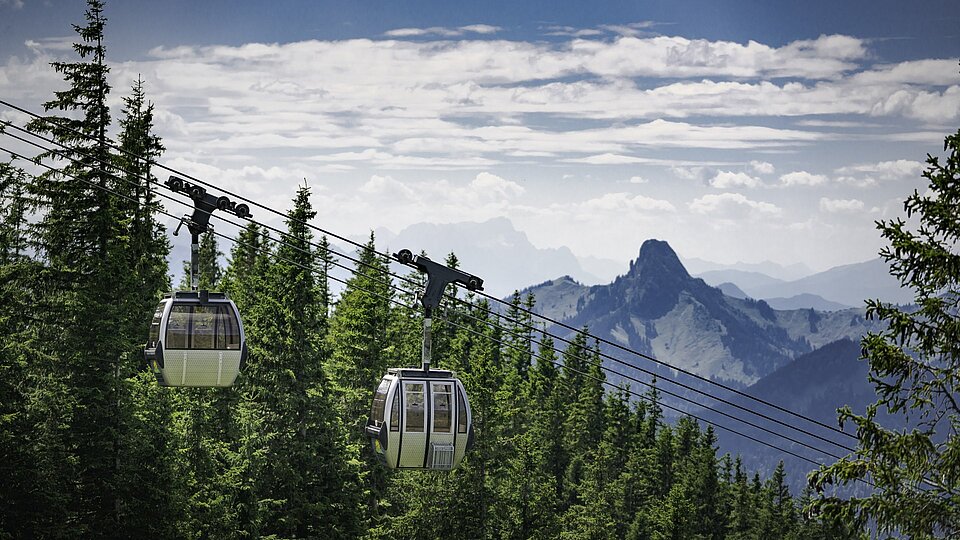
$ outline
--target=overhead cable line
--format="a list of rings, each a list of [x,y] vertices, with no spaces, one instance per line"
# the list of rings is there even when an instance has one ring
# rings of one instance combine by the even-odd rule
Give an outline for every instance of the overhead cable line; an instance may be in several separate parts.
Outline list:
[[[692,418],[791,456],[795,457],[816,466],[823,464],[807,457],[744,433],[682,410],[665,403],[654,400],[650,397],[632,390],[615,384],[603,378],[599,378],[552,360],[547,359],[538,354],[531,351],[530,355],[538,360],[547,361],[559,368],[569,370],[582,376],[656,404],[662,407]],[[76,180],[83,182],[92,187],[121,198],[139,204],[138,200],[80,177],[59,170],[1,146],[0,151],[6,152],[15,158],[28,160],[50,170],[59,172]],[[475,330],[464,325],[448,320],[447,324],[485,338],[498,345],[514,348],[526,352],[513,344]],[[264,251],[269,248],[263,246],[253,246],[234,237],[213,230],[212,234],[241,245]],[[360,287],[356,289],[381,299],[401,306],[409,307],[398,300],[384,296],[376,291],[372,291]],[[286,258],[274,254],[278,259],[310,272],[316,272],[317,268],[311,268]],[[347,281],[328,274],[328,278],[345,285]],[[176,219],[174,215],[158,208],[158,212]],[[492,322],[487,322],[493,329]],[[870,484],[865,479],[860,481]]]
[[[852,453],[854,449],[795,426],[746,408],[695,388],[683,384],[665,377],[659,377],[664,380],[699,393],[707,397],[730,405],[787,428],[792,429],[806,435],[834,445],[842,449]],[[729,418],[770,434],[836,459],[841,459],[838,455],[806,443],[784,434],[777,432],[748,420],[732,415],[721,410],[713,409],[714,413]],[[622,373],[603,366],[601,361],[600,368],[610,373],[647,387],[653,387],[652,384],[627,374]],[[680,394],[661,388],[662,393],[697,407],[710,408],[707,404],[700,403]],[[7,135],[46,151],[74,161],[77,160],[59,152],[55,149],[47,148],[35,142],[27,140],[7,132]],[[558,340],[572,344],[571,340],[550,333],[527,325],[533,332],[542,333]],[[514,337],[525,337],[538,346],[543,346],[542,342],[531,336],[522,336],[505,327],[504,330]],[[136,185],[133,181],[113,174],[101,168],[97,169],[116,179]],[[218,219],[242,229],[243,225],[217,214]],[[250,219],[252,223],[274,230],[283,236],[290,237],[287,233]],[[188,204],[166,194],[157,191],[158,195],[183,205]],[[354,273],[357,271],[335,261],[331,261],[332,265]],[[658,375],[641,368],[627,364],[626,365],[657,378]],[[409,293],[413,292],[395,286],[387,280],[383,282],[399,291]],[[274,238],[267,234],[266,239],[283,244],[290,245],[281,239]],[[150,183],[160,183],[145,177],[134,174],[134,176]],[[593,363],[592,359],[574,356],[574,357],[587,363]],[[619,362],[624,363],[599,351],[598,354]],[[47,138],[34,135],[53,144],[60,144]],[[524,323],[507,317],[502,318],[518,324]],[[454,296],[450,297],[461,303],[471,304]],[[591,335],[581,330],[577,332],[589,337]],[[290,246],[298,250],[305,251],[298,246]],[[502,317],[487,309],[487,313]],[[389,275],[401,277],[387,271]],[[315,244],[308,241],[308,244],[319,247]],[[469,314],[465,315],[471,318],[476,318]],[[406,279],[408,283],[413,283],[412,280]]]
[[[717,414],[745,424],[798,445],[802,446],[814,451],[839,460],[840,456],[808,444],[788,436],[778,433],[749,421],[726,413],[722,411],[715,411]],[[757,439],[738,431],[705,419],[695,414],[690,413],[664,403],[662,405],[666,408],[702,421],[720,428],[745,437],[750,440],[759,441]],[[108,188],[100,186],[71,174],[59,171],[60,173],[86,183],[92,186],[112,194],[134,202],[139,205],[144,204],[126,195],[118,193]],[[531,354],[532,357],[541,360],[546,360],[539,354],[529,351],[520,348],[514,344],[497,339],[497,343],[510,347],[516,350]],[[662,393],[692,404],[697,406],[704,407],[704,405],[693,401],[683,396],[661,388]],[[42,147],[36,143],[14,136],[17,139],[34,145],[53,154],[59,155],[68,159],[75,160],[68,156],[64,156],[54,149]],[[498,324],[494,321],[484,320],[467,313],[463,314],[472,319],[492,327]],[[131,183],[134,183],[130,180],[119,177],[102,168],[95,168],[100,172],[104,173],[113,178]],[[654,385],[633,377],[625,376],[626,378],[648,387],[654,388]],[[299,246],[290,246],[290,244],[282,240],[275,239],[266,234],[268,239],[297,249],[303,251]],[[389,282],[384,282],[392,289],[410,294],[412,291],[402,289]],[[246,244],[234,238],[229,236],[214,232],[217,235],[239,244]],[[591,360],[582,356],[572,355],[571,357],[584,361],[585,363],[592,364]],[[0,147],[0,149],[8,152],[12,155],[21,158],[30,159],[4,148]],[[340,283],[347,284],[347,282],[334,276],[327,275],[328,278]],[[612,373],[617,373],[605,367],[601,363],[598,367],[602,370]],[[176,217],[165,210],[158,209],[159,212],[171,217]],[[160,194],[181,204],[187,204],[164,194]],[[609,382],[604,379],[604,383],[612,387],[623,388]],[[309,269],[292,261],[288,261],[310,271],[316,271],[316,269]],[[369,294],[373,294],[383,298],[383,296],[368,290],[363,290]],[[404,304],[393,299],[385,298],[401,306]],[[642,395],[627,389],[626,389],[631,395],[642,396]],[[45,164],[39,163],[39,164],[51,170],[57,170]],[[224,221],[239,226],[238,224],[221,217]],[[530,340],[536,342],[542,346],[542,342],[538,342],[531,337]],[[466,304],[471,307],[476,307],[475,305],[468,303]],[[346,267],[342,267],[350,271],[357,272]],[[456,326],[466,328],[464,326],[451,323]],[[573,368],[568,368],[573,371],[581,373]],[[789,454],[796,455],[789,451],[786,451]],[[554,362],[555,365],[563,365],[558,363]],[[541,331],[546,335],[550,335],[545,332]],[[504,329],[502,327],[496,326],[498,328]],[[38,163],[34,159],[34,163]]]
[[[737,395],[762,404],[792,416],[812,423],[855,440],[856,436],[814,419],[730,386],[657,359],[651,356],[576,328],[562,322],[517,305],[519,310],[532,316],[573,332],[583,333],[601,343],[692,377],[710,385],[722,388]],[[215,188],[227,194],[279,216],[308,227],[321,233],[346,242],[362,250],[369,250],[373,253],[386,259],[390,259],[389,255],[307,222],[303,222],[272,208],[169,167],[156,163],[157,167],[208,187]],[[789,424],[784,423],[737,404],[661,375],[660,378],[689,390],[706,396],[726,404],[798,431],[803,431]],[[77,131],[54,120],[37,114],[0,99],[0,103],[35,118],[52,124],[86,138],[93,139],[91,135]],[[603,357],[622,365],[652,375],[656,375],[636,365],[601,352]],[[509,306],[511,303],[480,291],[478,294],[494,302]],[[128,155],[141,158],[135,154],[112,143],[108,143],[108,147]],[[830,440],[805,432],[805,434],[836,444]],[[409,282],[409,278],[401,277],[386,270],[389,274]],[[554,335],[559,341],[570,342],[558,335]],[[343,255],[347,259],[359,263],[356,259]],[[523,325],[522,321],[514,321]]]

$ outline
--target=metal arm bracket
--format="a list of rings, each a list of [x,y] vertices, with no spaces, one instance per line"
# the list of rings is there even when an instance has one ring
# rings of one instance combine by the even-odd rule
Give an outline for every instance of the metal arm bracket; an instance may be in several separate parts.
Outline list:
[[[425,317],[430,318],[434,309],[438,307],[442,299],[445,288],[449,283],[460,283],[471,291],[483,290],[483,279],[456,269],[451,268],[433,261],[425,256],[413,255],[411,251],[404,249],[393,255],[402,264],[415,267],[420,271],[427,274],[427,282],[426,289],[420,299],[421,305],[425,308]]]

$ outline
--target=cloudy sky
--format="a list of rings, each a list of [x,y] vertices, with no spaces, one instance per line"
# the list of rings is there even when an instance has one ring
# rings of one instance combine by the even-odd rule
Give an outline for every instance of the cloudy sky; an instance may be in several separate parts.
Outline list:
[[[960,127],[960,4],[954,0],[925,2],[583,1],[238,2],[234,1],[108,2],[106,32],[115,106],[139,74],[153,103],[168,165],[284,209],[304,178],[313,189],[318,225],[342,234],[361,235],[380,226],[396,232],[413,223],[475,221],[506,216],[539,247],[569,246],[578,255],[628,261],[647,237],[668,240],[680,254],[725,263],[771,260],[783,264],[801,262],[816,270],[873,258],[881,245],[873,221],[901,215],[903,197],[924,185],[920,177],[926,153],[941,154],[943,137]],[[83,21],[82,1],[0,0],[0,96],[33,111],[65,84],[47,65],[54,59],[72,59],[70,24]],[[0,117],[18,120],[14,113],[0,108]]]

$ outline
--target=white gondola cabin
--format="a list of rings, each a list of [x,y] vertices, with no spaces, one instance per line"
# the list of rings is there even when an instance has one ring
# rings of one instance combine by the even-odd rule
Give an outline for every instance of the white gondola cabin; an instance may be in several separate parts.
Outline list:
[[[227,387],[233,384],[246,359],[247,353],[243,329],[236,305],[223,293],[200,291],[179,291],[168,295],[159,303],[150,328],[149,340],[145,348],[145,358],[160,384],[166,386],[209,387]]]
[[[473,443],[472,416],[466,391],[454,372],[446,370],[403,368],[392,368],[382,379],[375,392],[371,414],[366,427],[375,452],[388,467],[393,469],[450,470],[459,465],[466,451]]]

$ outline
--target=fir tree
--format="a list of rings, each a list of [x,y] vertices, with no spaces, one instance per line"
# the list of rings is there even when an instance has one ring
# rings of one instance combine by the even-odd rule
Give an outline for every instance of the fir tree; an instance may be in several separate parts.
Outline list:
[[[379,502],[385,490],[385,479],[376,459],[363,432],[375,386],[386,372],[388,356],[386,352],[392,290],[387,271],[387,262],[376,253],[373,232],[369,241],[360,252],[359,262],[353,277],[349,279],[332,316],[327,339],[330,353],[326,368],[334,385],[335,393],[354,451],[359,451],[367,468],[373,472],[365,478],[364,489],[366,494],[367,518],[374,520],[380,515]]]
[[[297,194],[287,222],[288,231],[276,252],[276,261],[270,268],[263,293],[266,299],[257,306],[259,326],[251,333],[250,343],[255,353],[248,369],[245,407],[260,417],[258,438],[248,441],[256,446],[245,450],[256,462],[252,465],[258,474],[253,487],[257,500],[258,533],[265,536],[347,538],[358,535],[358,496],[355,477],[347,466],[348,459],[344,432],[335,411],[327,379],[322,367],[326,324],[326,314],[318,300],[319,285],[315,271],[318,256],[312,247],[312,235],[306,224],[316,215],[309,202],[309,189],[303,186]]]
[[[128,294],[125,276],[116,274],[128,246],[123,225],[129,217],[107,191],[119,182],[109,169],[113,161],[105,136],[109,126],[107,67],[105,60],[103,3],[95,0],[88,1],[85,26],[73,26],[81,39],[73,46],[79,60],[51,64],[70,86],[43,105],[47,111],[80,111],[73,117],[50,117],[30,122],[31,131],[48,134],[67,149],[59,153],[50,152],[44,156],[64,159],[64,167],[44,173],[28,185],[34,208],[42,217],[37,225],[38,252],[45,264],[46,279],[36,313],[45,320],[58,321],[59,328],[47,328],[39,340],[57,361],[35,363],[38,399],[33,417],[38,431],[36,465],[50,467],[38,475],[43,478],[39,491],[56,491],[63,503],[36,509],[42,535],[57,535],[65,522],[79,535],[109,535],[117,526],[118,411],[119,370],[122,354],[129,349],[123,322],[124,295]]]

